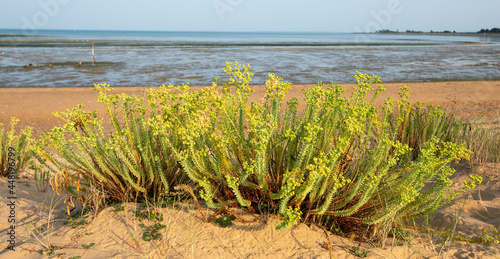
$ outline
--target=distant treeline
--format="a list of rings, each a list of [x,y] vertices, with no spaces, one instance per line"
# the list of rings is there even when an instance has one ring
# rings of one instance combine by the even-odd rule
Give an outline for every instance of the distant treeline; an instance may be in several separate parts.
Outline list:
[[[419,31],[413,30],[400,31],[398,30],[394,31],[386,29],[384,30],[379,30],[375,32],[378,33],[456,33],[456,31],[452,31],[454,32],[448,30],[442,31],[435,31],[431,30],[430,32]]]
[[[477,32],[480,33],[500,33],[500,28],[492,28],[491,30],[487,29],[482,29],[479,31]]]
[[[383,30],[379,30],[375,32],[378,33],[458,33],[455,31],[446,30],[442,31],[436,31],[430,30],[429,32],[410,30],[406,30],[405,32],[397,30],[395,31],[394,31],[386,29]],[[483,33],[481,34],[488,33],[496,33],[500,34],[500,28],[493,28],[491,29],[482,29],[476,33]],[[475,32],[459,32],[462,33],[473,33]]]

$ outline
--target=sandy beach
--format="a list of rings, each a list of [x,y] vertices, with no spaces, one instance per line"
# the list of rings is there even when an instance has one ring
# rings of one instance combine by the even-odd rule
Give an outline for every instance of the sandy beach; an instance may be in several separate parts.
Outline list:
[[[353,246],[368,252],[368,258],[500,258],[498,245],[465,242],[454,240],[449,244],[444,243],[446,238],[436,233],[407,230],[413,237],[412,242],[402,244],[390,239],[384,248],[368,243],[361,243],[349,237],[340,237],[324,231],[319,227],[300,224],[281,232],[275,230],[276,217],[270,216],[260,217],[238,209],[233,211],[240,219],[255,220],[251,223],[236,220],[233,226],[224,228],[213,222],[204,222],[193,204],[179,204],[160,209],[165,217],[163,224],[167,225],[162,239],[148,243],[142,240],[142,229],[130,209],[135,209],[136,204],[127,203],[124,211],[115,211],[115,207],[104,208],[93,220],[79,226],[63,225],[68,219],[62,199],[48,188],[45,192],[38,192],[31,172],[27,169],[17,183],[18,203],[16,214],[18,221],[16,232],[16,251],[2,250],[0,258],[48,258],[40,253],[44,245],[51,244],[56,250],[52,258],[357,258],[352,251]],[[465,200],[461,197],[432,215],[431,226],[438,230],[448,231],[454,226],[456,213],[462,208],[462,213],[456,227],[455,233],[468,238],[479,238],[483,229],[500,229],[500,164],[488,163],[473,166],[463,163],[453,165],[457,170],[453,177],[453,189],[461,187],[470,174],[483,176],[483,184],[472,193],[472,198]],[[35,136],[61,124],[52,114],[84,104],[88,111],[97,110],[100,115],[105,115],[104,105],[97,103],[97,93],[90,88],[2,88],[0,92],[0,123],[8,124],[11,117],[20,118],[19,128],[28,126],[34,129]],[[396,97],[400,86],[407,85],[411,90],[410,100],[443,106],[448,113],[470,121],[478,117],[494,118],[500,114],[500,81],[449,81],[451,82],[381,83],[388,89],[379,97],[380,101],[390,96]],[[5,233],[11,224],[6,221],[10,211],[3,205],[7,203],[8,184],[6,179],[0,177],[0,204],[0,232]],[[115,87],[114,93],[128,93],[146,97],[146,87]],[[292,85],[288,98],[294,96],[302,100],[303,90],[313,85]],[[48,227],[52,229],[49,235],[34,237],[28,230],[34,227]],[[252,100],[259,101],[265,89],[263,85],[256,85]],[[0,238],[3,247],[7,247],[6,236]],[[210,215],[216,212],[205,208],[202,213]],[[351,89],[355,84],[340,84],[346,89]],[[93,244],[88,250],[83,245]],[[199,89],[203,86],[193,86],[192,89]]]
[[[97,102],[97,93],[90,88],[1,88],[0,93],[0,123],[7,124],[12,116],[20,119],[19,127],[31,126],[37,134],[51,129],[60,123],[51,113],[64,111],[75,107],[79,104],[85,105],[87,111],[97,110],[99,114],[105,115],[105,106]],[[397,97],[400,86],[407,85],[411,90],[410,101],[420,101],[430,104],[444,106],[449,113],[468,119],[478,116],[492,116],[500,113],[500,81],[461,81],[455,82],[395,83],[381,83],[388,89],[378,98],[380,102],[390,96]],[[118,87],[111,86],[115,90],[111,93],[123,93],[142,96],[146,98],[145,90],[152,87]],[[301,101],[304,96],[302,90],[312,85],[293,85],[287,97],[296,97]],[[259,101],[265,89],[263,85],[255,85],[252,101]],[[355,84],[340,84],[349,92]],[[204,86],[192,86],[191,89],[200,89]]]

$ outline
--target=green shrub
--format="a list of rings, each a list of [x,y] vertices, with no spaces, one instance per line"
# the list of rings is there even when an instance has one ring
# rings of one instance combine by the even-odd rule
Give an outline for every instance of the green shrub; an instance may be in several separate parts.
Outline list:
[[[299,101],[295,98],[284,101],[291,84],[271,74],[267,77],[265,93],[260,102],[250,101],[249,97],[253,91],[249,84],[253,75],[247,66],[228,63],[225,72],[230,76],[220,87],[218,78],[211,87],[192,92],[187,84],[175,87],[171,85],[148,91],[148,107],[144,107],[144,100],[136,96],[107,95],[111,88],[102,84],[95,87],[99,94],[99,101],[106,104],[113,132],[105,134],[96,112],[88,113],[80,107],[56,115],[65,122],[64,126],[55,128],[45,135],[40,145],[53,147],[64,160],[59,161],[43,149],[39,149],[37,154],[55,164],[60,172],[52,180],[52,186],[59,191],[72,192],[74,188],[90,192],[89,185],[96,185],[106,193],[107,197],[119,202],[134,201],[137,197],[162,196],[174,186],[191,180],[199,186],[199,194],[210,208],[234,206],[266,208],[269,212],[279,212],[283,219],[276,227],[283,230],[301,220],[326,224],[335,229],[358,225],[391,225],[393,221],[404,221],[429,213],[450,200],[473,184],[454,192],[445,192],[451,184],[449,177],[455,172],[447,165],[452,161],[470,157],[470,151],[456,144],[462,126],[452,118],[448,118],[440,109],[423,109],[420,104],[416,107],[407,101],[408,89],[402,87],[401,100],[396,102],[390,97],[381,108],[373,104],[385,87],[379,86],[376,90],[371,85],[381,82],[378,77],[358,73],[354,76],[357,86],[349,98],[341,86],[332,84],[326,88],[321,83],[305,91],[305,110],[298,112]],[[367,93],[375,90],[374,97],[367,100]]]
[[[0,154],[0,176],[5,177],[9,174],[9,169],[13,164],[14,171],[14,175],[18,176],[18,173],[26,167],[27,163],[31,157],[31,153],[28,151],[32,141],[31,137],[32,133],[32,129],[28,127],[22,130],[21,131],[20,135],[16,135],[15,127],[19,120],[15,118],[11,118],[10,126],[10,130],[7,131],[0,122],[0,141],[1,145]]]
[[[113,89],[106,85],[96,85],[94,89],[99,93],[98,101],[104,103],[107,108],[107,123],[111,124],[112,132],[106,133],[103,127],[103,119],[99,119],[96,112],[85,112],[82,105],[62,113],[56,113],[55,116],[65,122],[63,126],[54,128],[49,132],[45,133],[37,151],[38,157],[43,157],[55,165],[57,173],[51,180],[52,187],[60,193],[65,192],[73,195],[77,198],[83,199],[82,194],[74,191],[82,190],[88,194],[97,190],[103,191],[106,199],[119,202],[139,201],[147,197],[159,197],[167,195],[171,187],[189,180],[173,155],[171,148],[181,145],[175,130],[166,130],[159,132],[148,126],[149,122],[155,125],[157,119],[163,121],[161,111],[156,111],[155,102],[165,102],[165,99],[159,100],[157,95],[161,90],[149,92],[148,99],[151,109],[148,113],[142,98],[122,94],[112,95],[107,93]],[[53,148],[61,159],[56,159],[52,154],[44,150],[47,146]],[[170,107],[172,113],[177,113],[176,108]]]
[[[451,184],[449,177],[454,171],[448,166],[449,162],[467,157],[471,154],[463,147],[452,143],[440,141],[438,132],[444,129],[434,129],[439,123],[430,124],[427,129],[419,132],[432,132],[421,139],[418,155],[411,156],[412,149],[400,140],[407,142],[408,130],[404,123],[419,124],[413,120],[419,116],[408,117],[404,112],[393,112],[394,101],[390,97],[381,109],[374,107],[374,101],[384,88],[380,86],[371,100],[366,100],[367,93],[373,90],[371,84],[380,82],[379,78],[358,73],[354,77],[358,86],[350,98],[341,97],[344,89],[335,84],[325,89],[321,83],[305,92],[306,107],[302,115],[297,111],[298,100],[293,98],[284,106],[284,99],[291,85],[270,74],[268,78],[265,94],[260,102],[249,102],[251,74],[247,67],[229,63],[225,71],[230,76],[218,92],[217,83],[205,90],[209,104],[204,103],[202,108],[191,112],[197,116],[186,117],[185,123],[178,127],[179,134],[186,144],[176,155],[189,177],[201,186],[200,194],[209,207],[215,208],[236,203],[244,207],[262,203],[277,207],[284,220],[277,225],[278,230],[290,226],[301,219],[341,224],[345,222],[370,225],[414,218],[429,213],[454,197],[459,192],[445,193],[446,188]],[[401,111],[410,105],[404,98],[398,103]]]
[[[453,116],[447,116],[440,105],[436,108],[429,104],[425,109],[422,102],[417,102],[416,106],[407,100],[410,92],[409,88],[404,86],[401,89],[400,97],[403,99],[397,103],[398,108],[396,113],[390,115],[393,133],[396,132],[396,140],[409,146],[412,151],[407,159],[415,160],[424,144],[434,138],[438,139],[442,142],[452,142],[456,144],[462,144],[469,127],[460,120],[456,120]]]

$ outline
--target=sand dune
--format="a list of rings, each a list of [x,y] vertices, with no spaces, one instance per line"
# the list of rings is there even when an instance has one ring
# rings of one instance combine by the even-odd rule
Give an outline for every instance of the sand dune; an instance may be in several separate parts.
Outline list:
[[[48,258],[39,252],[49,245],[55,248],[53,258],[125,258],[357,258],[352,251],[353,245],[368,253],[369,258],[500,258],[499,244],[482,244],[453,240],[450,245],[443,236],[433,232],[406,230],[414,237],[410,244],[390,239],[384,248],[327,233],[318,227],[300,224],[281,232],[275,230],[276,217],[253,215],[243,210],[231,210],[238,218],[231,227],[223,228],[215,222],[205,222],[193,203],[178,203],[158,210],[164,215],[162,237],[158,240],[147,242],[141,238],[145,230],[140,224],[153,225],[148,221],[139,222],[130,210],[137,210],[138,204],[126,203],[124,211],[115,211],[116,206],[103,209],[96,217],[81,225],[76,224],[82,219],[74,220],[74,228],[69,223],[63,196],[57,196],[52,190],[38,191],[31,172],[27,170],[17,182],[15,189],[17,197],[15,215],[17,222],[15,230],[16,251],[2,250],[0,258]],[[468,197],[461,196],[429,217],[432,229],[449,232],[457,221],[455,233],[467,238],[479,238],[483,229],[500,229],[500,165],[491,163],[472,166],[462,163],[453,165],[457,170],[453,177],[453,188],[460,188],[471,173],[483,177],[483,183]],[[21,119],[21,126],[33,126],[36,133],[48,130],[59,123],[50,113],[74,107],[81,102],[91,110],[97,109],[103,115],[102,106],[96,103],[97,94],[89,89],[0,89],[0,122],[7,123],[12,115]],[[495,116],[500,112],[500,81],[474,82],[407,83],[413,91],[411,99],[444,106],[448,111],[466,119],[471,119],[478,115]],[[7,180],[0,177],[0,229],[2,246],[6,248],[10,224],[7,220],[10,214],[8,194],[9,190]],[[384,96],[396,96],[397,89],[404,84],[384,84],[389,90]],[[144,88],[118,88],[116,91],[144,95]],[[304,85],[292,86],[291,95],[301,97]],[[263,90],[263,86],[256,86],[255,101]],[[201,211],[207,216],[216,212],[205,208]],[[256,220],[250,224],[239,219]],[[93,244],[88,250],[82,246]],[[458,222],[456,215],[461,212]]]

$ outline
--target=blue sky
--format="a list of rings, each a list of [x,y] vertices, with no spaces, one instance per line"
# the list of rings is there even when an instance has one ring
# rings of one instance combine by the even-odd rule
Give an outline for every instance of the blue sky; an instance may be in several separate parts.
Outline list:
[[[379,29],[437,31],[447,30],[466,31],[477,31],[482,28],[500,27],[500,18],[497,13],[500,8],[500,1],[496,0],[375,0],[354,0],[348,1],[314,0],[307,1],[303,0],[147,0],[143,1],[131,0],[21,0],[2,0],[0,4],[0,28],[14,29],[33,28],[39,29],[116,30],[191,31],[317,31],[340,32],[369,32]]]

